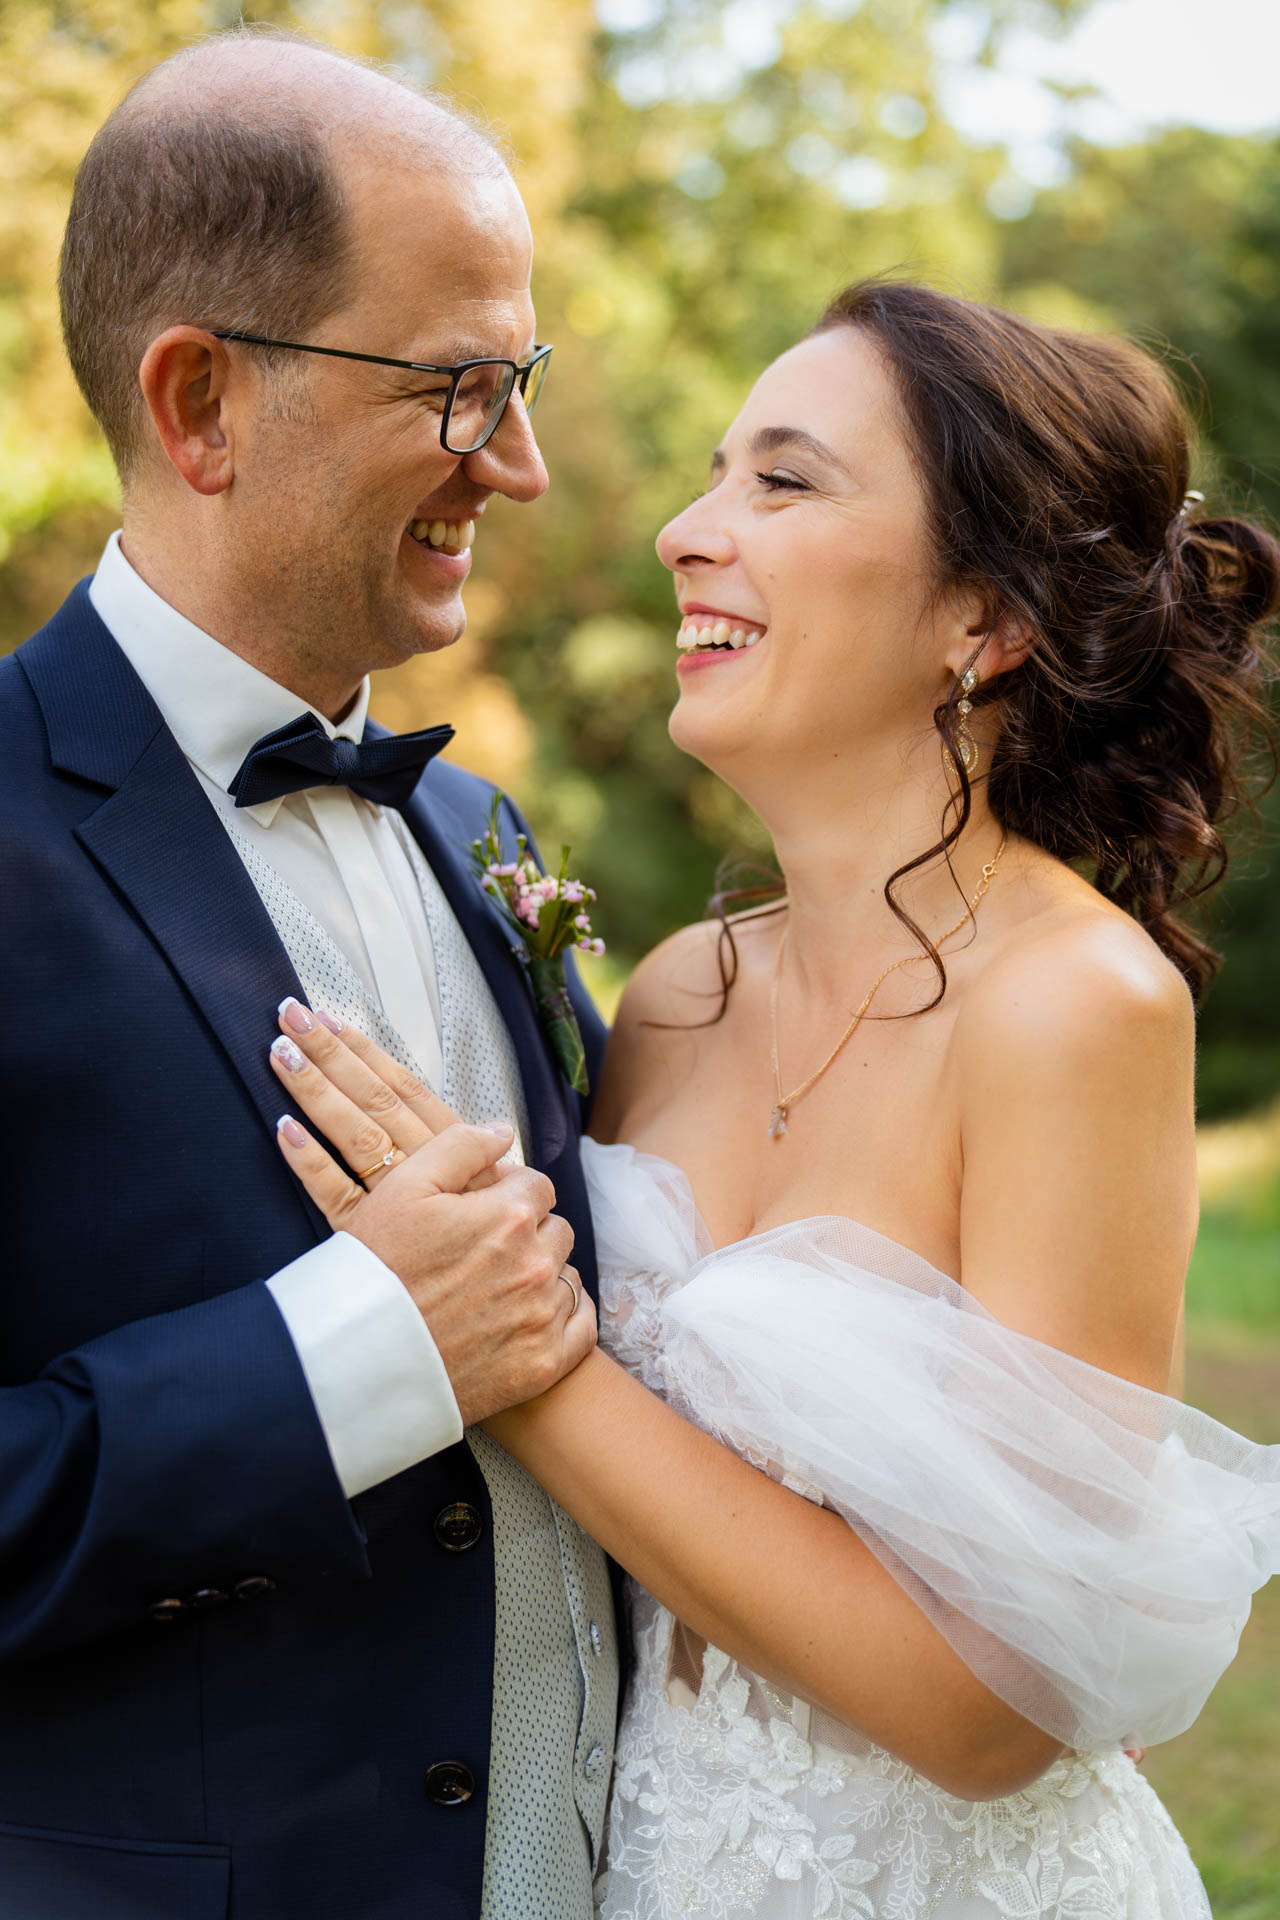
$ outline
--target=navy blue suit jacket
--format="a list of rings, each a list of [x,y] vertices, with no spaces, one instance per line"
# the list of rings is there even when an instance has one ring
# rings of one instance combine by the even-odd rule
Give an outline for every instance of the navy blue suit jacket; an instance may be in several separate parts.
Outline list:
[[[485,1481],[461,1444],[348,1502],[337,1479],[297,1356],[265,1281],[329,1231],[282,1164],[272,1136],[282,1094],[266,1062],[278,1002],[300,984],[230,841],[143,685],[94,612],[83,582],[48,626],[0,666],[0,990],[5,1028],[0,1210],[7,1252],[0,1318],[0,1914],[37,1920],[473,1920],[480,1910],[495,1613],[490,1527],[472,1552],[445,1552],[432,1533],[435,1514],[460,1499],[489,1515]],[[551,1176],[589,1287],[595,1258],[578,1154],[582,1106],[550,1061],[523,966],[470,874],[465,845],[482,831],[491,793],[485,782],[436,759],[405,813],[479,957],[517,1045],[532,1124],[528,1158]],[[471,1767],[479,1788],[466,1805],[441,1807],[423,1793],[426,1768],[453,1759]],[[604,1030],[576,980],[573,988],[592,1066],[598,1065]],[[167,1598],[188,1603],[172,1620],[152,1613]]]

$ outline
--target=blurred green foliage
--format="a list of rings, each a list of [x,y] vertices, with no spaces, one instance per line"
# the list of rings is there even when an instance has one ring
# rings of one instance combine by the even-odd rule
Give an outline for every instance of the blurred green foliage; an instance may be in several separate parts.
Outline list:
[[[1130,330],[1172,355],[1201,420],[1203,485],[1246,506],[1280,509],[1280,142],[1175,130],[1129,149],[1075,148],[1064,186],[1021,198],[1002,147],[963,140],[940,110],[936,28],[955,0],[804,0],[754,12],[774,23],[746,46],[740,8],[719,0],[601,0],[611,32],[578,0],[349,0],[271,0],[245,8],[250,20],[295,25],[352,51],[386,58],[488,112],[511,139],[538,236],[539,325],[558,353],[538,422],[555,488],[536,514],[494,503],[469,591],[471,635],[453,655],[412,664],[379,685],[375,709],[394,726],[447,714],[459,725],[458,757],[513,785],[546,842],[572,841],[580,869],[604,884],[602,925],[623,966],[673,927],[701,913],[723,854],[767,855],[761,827],[711,775],[675,754],[665,736],[674,658],[670,582],[652,555],[653,533],[703,483],[708,455],[762,364],[806,330],[833,290],[868,271],[900,270],[1055,321]],[[0,12],[0,154],[10,191],[0,208],[0,647],[18,644],[91,566],[117,511],[110,466],[62,361],[53,287],[57,248],[76,161],[94,127],[133,79],[172,49],[237,17],[232,0],[6,0]],[[1241,859],[1207,916],[1231,959],[1204,1012],[1202,1101],[1210,1115],[1254,1104],[1280,1086],[1280,889],[1273,872],[1280,802],[1270,802],[1271,843]],[[1087,0],[992,0],[965,13],[986,26],[988,62],[1009,27],[1082,13]]]

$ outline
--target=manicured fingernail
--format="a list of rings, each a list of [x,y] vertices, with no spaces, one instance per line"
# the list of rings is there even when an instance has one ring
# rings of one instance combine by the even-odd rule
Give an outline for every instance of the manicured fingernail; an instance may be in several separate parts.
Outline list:
[[[293,1116],[283,1115],[277,1122],[277,1131],[291,1147],[300,1147],[306,1144],[308,1136]]]
[[[338,1034],[344,1032],[344,1023],[332,1014],[324,1010],[316,1010],[316,1017],[331,1033]]]
[[[309,1011],[294,996],[289,996],[280,1003],[278,1013],[293,1031],[301,1034],[314,1031],[315,1021]]]
[[[272,1043],[270,1051],[285,1067],[291,1073],[300,1072],[306,1064],[306,1058],[298,1047],[286,1035],[280,1035]]]

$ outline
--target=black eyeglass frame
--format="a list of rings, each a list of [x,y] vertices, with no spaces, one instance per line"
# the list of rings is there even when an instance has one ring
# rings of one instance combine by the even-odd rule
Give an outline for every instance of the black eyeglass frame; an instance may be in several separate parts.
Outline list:
[[[216,338],[282,350],[303,352],[414,371],[451,376],[442,418],[440,441],[444,450],[460,457],[481,450],[500,425],[511,397],[518,387],[523,401],[534,368],[544,366],[553,350],[552,344],[535,345],[529,360],[523,364],[501,356],[481,356],[452,366],[418,362],[300,343],[271,339],[238,330],[206,329]],[[501,403],[480,438],[465,448],[449,445],[448,430],[461,380],[469,371],[482,366],[504,366],[511,369],[511,383]],[[538,397],[541,381],[532,403],[527,403],[529,412]]]

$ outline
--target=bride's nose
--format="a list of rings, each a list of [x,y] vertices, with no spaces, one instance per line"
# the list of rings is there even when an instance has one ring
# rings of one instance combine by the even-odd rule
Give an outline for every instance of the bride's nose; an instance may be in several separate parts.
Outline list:
[[[662,563],[672,572],[686,572],[698,566],[724,566],[736,558],[736,544],[720,523],[710,504],[712,496],[702,496],[660,530],[656,543],[656,552]]]

